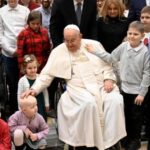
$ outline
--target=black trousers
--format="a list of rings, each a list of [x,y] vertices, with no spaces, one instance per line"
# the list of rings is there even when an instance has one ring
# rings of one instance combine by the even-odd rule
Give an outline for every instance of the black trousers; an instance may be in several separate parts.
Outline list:
[[[146,127],[145,133],[146,131],[146,136],[150,141],[150,86],[149,89],[144,101],[144,112],[143,110],[144,114],[144,120],[145,118],[144,123]]]
[[[123,92],[122,93],[124,100],[124,104],[125,118],[126,126],[127,134],[127,138],[134,140],[136,139],[140,139],[141,137],[141,131],[142,121],[143,123],[142,118],[142,114],[143,114],[142,110],[142,106],[141,106],[134,104],[135,99],[137,96],[137,94],[130,94]]]

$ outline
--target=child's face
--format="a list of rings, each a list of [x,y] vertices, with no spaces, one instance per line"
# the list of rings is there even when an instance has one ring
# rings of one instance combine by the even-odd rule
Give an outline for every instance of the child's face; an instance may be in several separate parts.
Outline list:
[[[138,46],[139,46],[139,45],[141,41],[144,36],[144,34],[139,31],[135,28],[129,28],[127,34],[127,38],[132,48],[133,46],[133,48]]]
[[[24,107],[23,111],[28,118],[33,118],[37,112],[38,108],[37,107],[37,103],[33,103],[29,105]]]
[[[144,24],[144,28],[146,32],[150,32],[150,14],[148,13],[142,13],[140,19],[143,24]]]
[[[37,62],[35,61],[32,62],[27,64],[26,68],[26,72],[27,76],[31,77],[35,77],[37,72]]]
[[[41,24],[41,23],[40,19],[35,19],[37,20],[30,21],[29,24],[30,27],[33,31],[38,32],[40,28]]]

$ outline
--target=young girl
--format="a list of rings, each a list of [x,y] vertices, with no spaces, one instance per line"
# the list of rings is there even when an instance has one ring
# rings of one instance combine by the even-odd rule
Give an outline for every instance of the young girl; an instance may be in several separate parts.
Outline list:
[[[38,75],[37,73],[38,67],[38,63],[36,57],[32,54],[28,55],[25,55],[23,59],[22,69],[22,73],[26,74],[24,76],[20,78],[18,85],[18,101],[20,98],[21,94],[31,87],[34,82],[36,79]],[[45,121],[47,117],[46,116],[46,111],[48,111],[49,107],[49,98],[47,89],[46,89],[35,98],[37,98],[38,112],[44,117]]]
[[[148,50],[147,48],[141,41],[144,36],[144,28],[142,23],[138,21],[137,21],[130,23],[127,33],[127,37],[128,41],[124,42],[119,46],[110,54],[104,51],[96,50],[97,51],[92,51],[93,47],[91,45],[87,45],[88,50],[104,60],[110,63],[116,63],[120,61],[120,72],[121,88],[124,99],[125,109],[126,129],[127,131],[126,150],[137,150],[140,146],[140,138],[142,119],[142,108],[141,106],[144,100],[144,98],[148,90],[148,88],[150,84],[150,60]]]

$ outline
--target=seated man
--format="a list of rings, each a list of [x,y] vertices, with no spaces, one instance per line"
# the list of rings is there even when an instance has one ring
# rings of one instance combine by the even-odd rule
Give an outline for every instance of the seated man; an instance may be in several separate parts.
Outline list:
[[[40,75],[37,79],[35,83],[30,90],[26,91],[22,96],[35,95],[42,91],[42,90],[50,85],[54,77],[64,78],[66,81],[66,91],[62,95],[59,101],[58,106],[58,124],[59,138],[64,142],[78,149],[96,149],[103,150],[108,148],[114,145],[121,139],[126,136],[124,116],[123,100],[116,85],[116,79],[111,66],[110,66],[96,56],[86,51],[85,45],[91,43],[97,49],[104,50],[100,43],[96,41],[92,40],[83,39],[79,29],[76,25],[67,25],[64,29],[64,42],[54,49],[51,54],[46,65],[43,69]]]

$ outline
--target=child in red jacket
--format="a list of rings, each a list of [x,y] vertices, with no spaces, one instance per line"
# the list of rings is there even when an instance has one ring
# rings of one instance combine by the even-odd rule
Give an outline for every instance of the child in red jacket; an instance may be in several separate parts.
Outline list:
[[[11,138],[8,125],[4,120],[0,119],[0,129],[1,127],[0,132],[0,150],[11,150]]]

